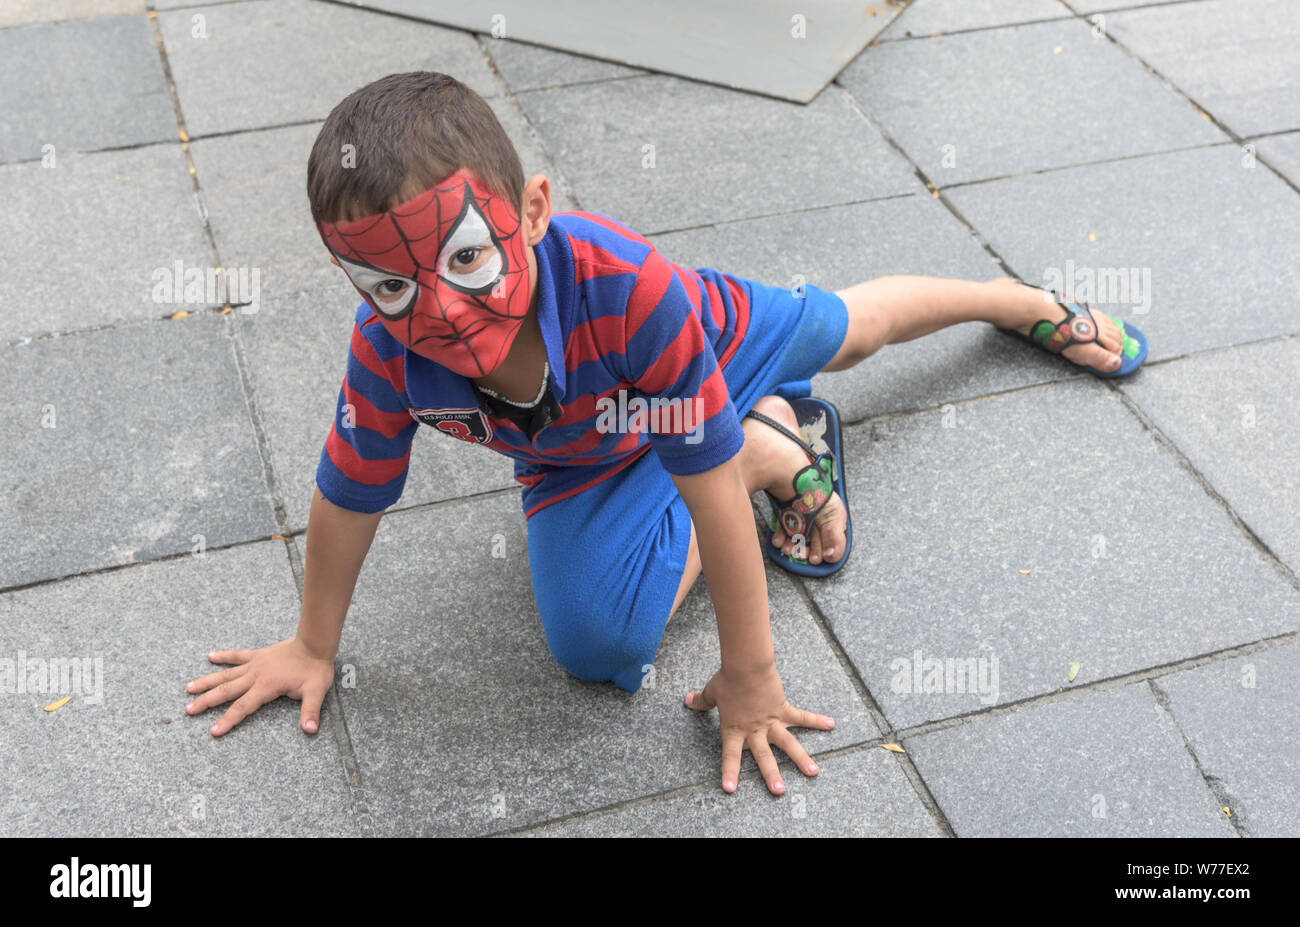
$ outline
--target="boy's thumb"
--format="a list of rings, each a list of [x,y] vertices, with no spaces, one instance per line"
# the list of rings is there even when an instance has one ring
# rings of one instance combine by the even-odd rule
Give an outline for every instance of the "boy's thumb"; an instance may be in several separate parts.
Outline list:
[[[715,703],[708,698],[705,690],[687,693],[686,702],[687,706],[700,711],[707,711],[715,707]]]
[[[303,730],[310,734],[318,733],[320,711],[324,696],[324,692],[314,692],[304,693],[300,714],[300,724]]]

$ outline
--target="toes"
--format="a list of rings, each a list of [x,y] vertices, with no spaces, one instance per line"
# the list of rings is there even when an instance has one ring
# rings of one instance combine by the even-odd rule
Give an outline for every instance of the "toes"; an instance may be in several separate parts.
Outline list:
[[[1110,351],[1097,343],[1082,345],[1076,345],[1066,349],[1063,353],[1065,357],[1078,364],[1095,368],[1102,371],[1112,371],[1118,369],[1122,361],[1118,351]]]
[[[846,546],[845,527],[847,516],[843,505],[837,494],[833,499],[834,511],[823,523],[818,523],[818,548],[821,559],[830,562],[836,562],[842,557]]]
[[[1098,342],[1110,352],[1118,354],[1122,348],[1123,341],[1119,326],[1108,316],[1094,309],[1094,316],[1098,323]]]

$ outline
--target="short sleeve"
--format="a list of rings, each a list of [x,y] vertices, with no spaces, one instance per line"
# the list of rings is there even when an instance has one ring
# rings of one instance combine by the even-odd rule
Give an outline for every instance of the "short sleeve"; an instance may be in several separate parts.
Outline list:
[[[321,453],[315,481],[323,497],[344,509],[368,513],[378,512],[397,502],[404,488],[414,434],[420,424],[409,414],[404,381],[402,347],[384,331],[369,308],[363,306],[354,323],[345,375],[336,406],[333,424]]]
[[[701,308],[695,305],[671,263],[658,252],[651,249],[640,268],[626,307],[624,369],[619,371],[645,399],[649,441],[669,474],[688,475],[703,472],[726,462],[739,451],[745,439],[721,369],[701,321]]]

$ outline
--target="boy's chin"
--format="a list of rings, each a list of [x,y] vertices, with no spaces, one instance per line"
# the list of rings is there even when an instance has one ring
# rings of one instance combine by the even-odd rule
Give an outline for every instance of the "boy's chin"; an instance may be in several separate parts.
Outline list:
[[[459,375],[468,378],[476,378],[488,376],[502,365],[509,352],[509,344],[501,348],[494,354],[500,359],[489,368],[483,358],[488,352],[482,351],[477,355],[467,349],[457,350],[429,350],[422,345],[407,346],[415,353],[442,366]]]

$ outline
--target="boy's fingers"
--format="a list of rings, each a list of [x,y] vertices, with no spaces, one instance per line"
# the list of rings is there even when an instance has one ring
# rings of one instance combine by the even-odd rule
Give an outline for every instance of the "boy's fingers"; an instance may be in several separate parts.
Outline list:
[[[722,786],[724,791],[730,793],[736,791],[744,744],[743,739],[739,733],[724,733],[722,749]]]
[[[309,691],[304,691],[300,715],[300,724],[303,730],[310,734],[316,734],[319,728],[319,716],[324,697],[328,689],[314,689]]]
[[[213,651],[208,654],[209,661],[214,663],[237,664],[241,664],[247,662],[253,655],[255,651],[251,650],[223,650],[221,651]]]
[[[192,681],[186,685],[186,691],[193,693],[200,693],[217,685],[234,679],[248,671],[246,666],[235,666],[206,675]]]
[[[212,706],[221,704],[241,696],[251,687],[251,681],[245,677],[230,680],[202,694],[185,707],[186,712],[190,714],[197,714]]]
[[[212,726],[211,733],[215,736],[220,736],[230,730],[272,697],[269,693],[264,694],[259,690],[250,689],[229,708],[219,721]]]
[[[748,742],[749,748],[771,792],[777,795],[783,794],[785,789],[777,762],[768,744],[765,732],[759,732],[751,735]]]
[[[784,728],[776,727],[771,731],[771,743],[779,748],[808,776],[816,775],[819,770],[817,764],[812,760],[794,735]]]
[[[830,717],[813,713],[808,711],[788,706],[782,721],[789,726],[829,730],[834,727],[834,721]]]

